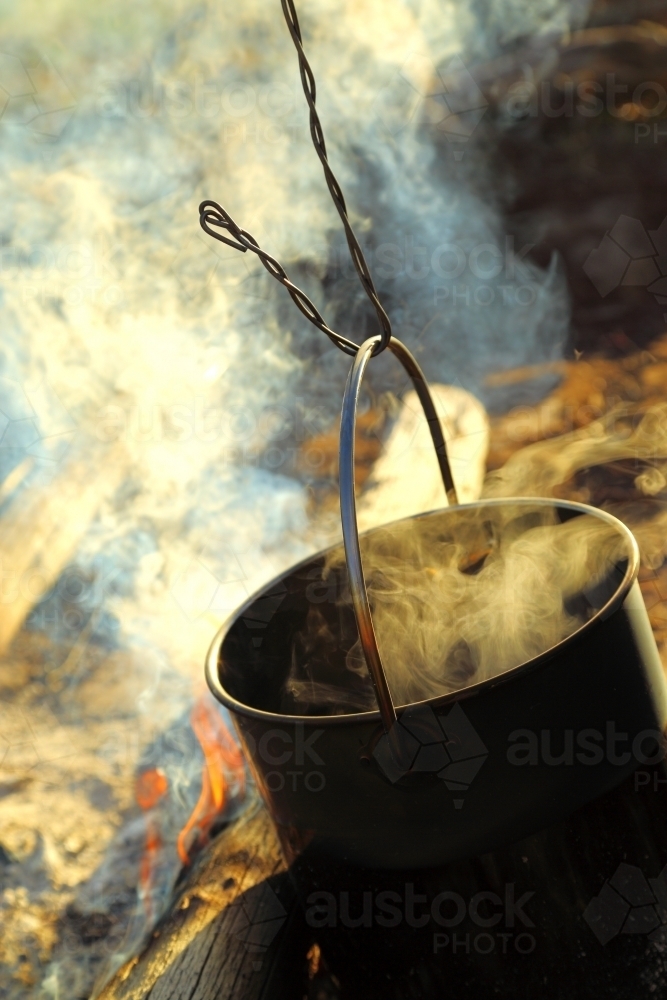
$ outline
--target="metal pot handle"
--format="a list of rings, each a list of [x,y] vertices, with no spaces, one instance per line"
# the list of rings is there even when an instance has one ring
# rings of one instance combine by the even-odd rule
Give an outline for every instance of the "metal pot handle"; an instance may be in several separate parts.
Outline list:
[[[354,479],[355,451],[355,429],[359,393],[365,369],[380,338],[375,336],[366,340],[357,351],[346,384],[342,406],[339,460],[339,480],[342,529],[348,574],[354,612],[363,652],[374,686],[383,725],[386,732],[390,732],[397,718],[379,651],[373,624],[361,557],[357,519]],[[428,423],[448,501],[452,504],[458,503],[441,425],[428,385],[416,360],[408,349],[393,336],[387,346],[401,363],[410,377],[422,406]]]

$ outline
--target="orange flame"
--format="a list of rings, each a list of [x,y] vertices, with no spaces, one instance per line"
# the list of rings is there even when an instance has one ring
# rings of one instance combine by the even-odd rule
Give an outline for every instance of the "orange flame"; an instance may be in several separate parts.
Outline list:
[[[147,815],[146,820],[146,835],[145,848],[140,861],[139,872],[139,897],[142,901],[146,915],[151,923],[153,916],[153,899],[152,894],[153,878],[163,844],[159,829],[154,817]],[[168,790],[168,779],[160,768],[152,768],[138,775],[135,784],[135,798],[141,809],[147,812],[153,809]]]
[[[162,770],[158,768],[152,768],[138,775],[135,785],[135,797],[138,804],[144,811],[154,808],[168,789],[168,779]]]
[[[245,792],[245,771],[242,753],[222,720],[217,709],[210,701],[208,695],[204,695],[194,704],[190,718],[193,729],[201,745],[204,756],[204,764],[202,770],[202,786],[199,799],[190,817],[178,836],[177,847],[180,860],[186,865],[190,863],[190,850],[195,845],[202,846],[207,842],[210,829],[227,802],[229,790],[228,778],[240,796]]]

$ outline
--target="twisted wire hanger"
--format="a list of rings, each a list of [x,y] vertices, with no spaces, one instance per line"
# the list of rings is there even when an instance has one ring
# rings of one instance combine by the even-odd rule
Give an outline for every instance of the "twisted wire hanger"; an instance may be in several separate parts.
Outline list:
[[[350,223],[342,190],[329,164],[323,130],[316,108],[316,85],[314,76],[303,49],[301,32],[293,0],[281,0],[284,16],[298,55],[300,77],[310,113],[310,130],[312,141],[323,168],[328,189],[343,224],[349,250],[363,289],[374,307],[381,330],[374,355],[381,353],[390,343],[392,332],[390,320],[379,299],[367,262]],[[257,255],[267,271],[286,288],[295,304],[311,323],[328,336],[330,340],[346,354],[355,356],[359,345],[330,328],[310,298],[290,280],[285,270],[276,259],[262,249],[252,235],[238,226],[223,207],[212,200],[205,200],[199,205],[200,225],[208,235],[244,253],[249,250]],[[221,228],[231,234],[232,240],[221,233]]]

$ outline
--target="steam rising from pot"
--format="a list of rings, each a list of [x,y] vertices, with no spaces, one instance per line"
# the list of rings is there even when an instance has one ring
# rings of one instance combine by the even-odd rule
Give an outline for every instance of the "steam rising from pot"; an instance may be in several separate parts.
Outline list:
[[[450,517],[415,518],[369,533],[362,540],[362,552],[378,641],[393,700],[400,705],[435,697],[484,681],[543,653],[579,628],[604,604],[622,580],[629,553],[625,539],[612,525],[588,514],[561,521],[554,507],[510,504],[455,510]],[[304,632],[313,632],[309,650],[295,646],[286,694],[299,704],[314,700],[334,711],[371,709],[376,705],[359,640],[349,649],[338,685],[322,683],[319,652],[326,643],[336,641],[319,608],[312,607]],[[341,567],[342,552],[337,548],[328,561],[324,576]]]
[[[502,509],[489,507],[468,533],[459,527],[454,537],[443,538],[438,525],[430,529],[427,521],[405,522],[363,538],[362,550],[378,640],[394,701],[401,704],[436,696],[488,679],[544,652],[576,630],[598,609],[620,581],[624,559],[623,540],[615,530],[592,516],[582,516],[560,523],[548,520],[544,508],[535,508],[530,529],[517,530],[517,519],[503,520]],[[501,469],[488,475],[482,495],[490,499],[527,496],[552,497],[579,473],[598,465],[633,459],[636,500],[604,505],[630,527],[638,541],[643,566],[658,569],[667,555],[667,506],[662,496],[667,466],[667,403],[620,406],[585,427],[518,450]],[[346,655],[348,677],[329,687],[318,685],[318,657],[302,660],[295,656],[286,689],[298,704],[316,698],[330,712],[374,707],[375,701],[358,640]],[[323,626],[314,608],[308,627],[321,632]],[[339,551],[330,559],[330,568],[342,559]]]
[[[483,495],[487,497],[532,496],[553,496],[560,485],[566,483],[583,470],[603,464],[628,460],[635,462],[634,485],[639,495],[637,500],[604,504],[605,508],[625,522],[635,534],[640,548],[642,564],[650,568],[658,568],[663,562],[667,553],[667,506],[664,499],[665,473],[667,462],[667,404],[659,403],[648,407],[627,405],[616,407],[603,417],[576,431],[528,446],[515,453],[501,469],[487,476]]]

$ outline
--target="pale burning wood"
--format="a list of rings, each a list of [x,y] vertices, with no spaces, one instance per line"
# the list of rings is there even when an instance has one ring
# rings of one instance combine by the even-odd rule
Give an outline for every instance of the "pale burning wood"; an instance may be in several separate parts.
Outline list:
[[[408,516],[448,505],[427,423],[415,392],[410,390],[397,406],[376,407],[358,415],[355,440],[355,483],[357,488],[359,525],[362,530]],[[490,432],[488,415],[480,401],[461,387],[433,383],[430,387],[445,436],[450,463],[460,502],[470,502],[479,498],[484,480]],[[317,469],[319,475],[329,480],[329,503],[321,498],[316,516],[331,512],[337,494],[339,427],[338,423],[331,430],[310,439],[304,444],[300,457],[301,470]],[[384,442],[380,439],[390,413],[396,419]]]
[[[358,503],[359,528],[364,529],[448,505],[427,422],[415,391],[410,391],[405,397],[396,422],[379,457],[373,467],[365,490]],[[460,387],[434,384],[430,388],[444,432],[451,469],[460,503],[469,503],[479,498],[484,480],[489,439],[489,421],[483,405],[470,393]]]
[[[141,956],[127,963],[99,995],[97,1000],[179,1000],[238,1000],[265,1000],[270,997],[297,994],[295,986],[305,964],[306,946],[299,913],[273,828],[265,810],[258,806],[221,834],[193,867],[169,915]]]
[[[0,656],[5,653],[34,605],[44,598],[74,554],[103,500],[112,494],[128,471],[129,462],[123,445],[117,444],[112,447],[92,446],[76,453],[49,483],[18,493],[3,516],[0,537],[0,569],[2,576],[0,631]]]

